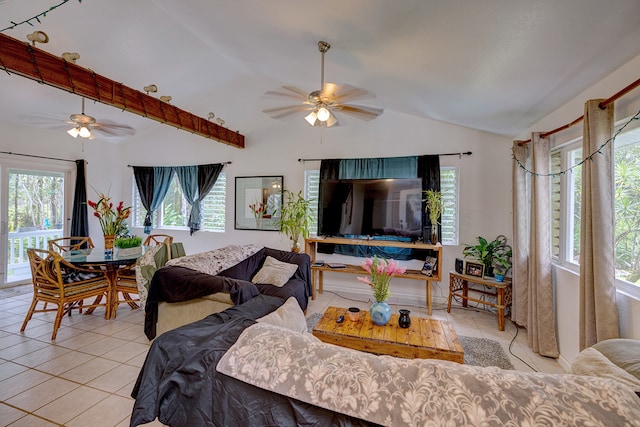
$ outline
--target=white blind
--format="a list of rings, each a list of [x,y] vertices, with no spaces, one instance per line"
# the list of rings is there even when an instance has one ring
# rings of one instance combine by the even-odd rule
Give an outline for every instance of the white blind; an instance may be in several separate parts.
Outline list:
[[[442,241],[443,244],[449,244],[458,245],[458,239],[458,167],[441,167],[440,172],[440,181],[444,211],[441,217]]]
[[[319,189],[319,179],[320,177],[319,170],[305,170],[305,199],[310,200],[310,212],[312,220],[311,227],[311,234],[317,235],[318,225],[318,211]]]

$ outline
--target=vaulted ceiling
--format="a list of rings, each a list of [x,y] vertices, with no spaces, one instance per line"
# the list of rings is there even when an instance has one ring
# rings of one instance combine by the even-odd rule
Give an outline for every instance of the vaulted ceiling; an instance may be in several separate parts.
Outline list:
[[[167,0],[71,0],[49,11],[59,0],[0,0],[0,30],[49,10],[47,15],[1,32],[27,43],[26,35],[36,30],[44,31],[51,41],[36,46],[50,53],[79,52],[78,64],[140,91],[151,82],[159,87],[155,96],[170,95],[172,104],[204,118],[211,112],[225,121],[224,127],[250,133],[257,120],[265,120],[263,109],[289,103],[263,97],[265,92],[288,84],[310,92],[320,88],[320,56],[316,42],[324,39],[332,45],[325,57],[325,81],[346,83],[373,91],[377,97],[357,103],[514,137],[640,53],[640,0],[326,0],[319,2],[292,0],[255,1]],[[28,124],[29,118],[37,115],[64,120],[80,110],[80,97],[16,76],[0,72],[0,120]],[[140,131],[155,123],[112,107],[89,103],[85,110],[99,120],[129,125]],[[289,125],[303,126],[301,115]],[[620,82],[621,89],[631,82]],[[342,125],[358,120],[349,118]]]

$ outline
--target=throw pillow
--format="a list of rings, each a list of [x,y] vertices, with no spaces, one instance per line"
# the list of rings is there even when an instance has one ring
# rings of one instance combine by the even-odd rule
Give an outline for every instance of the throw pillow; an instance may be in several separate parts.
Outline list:
[[[156,255],[160,250],[166,248],[162,245],[156,245],[158,246],[151,247],[145,250],[144,254],[138,258],[136,267],[135,268],[136,279],[141,307],[145,307],[148,294],[148,289],[151,279],[157,268],[157,262],[155,258]]]
[[[283,327],[299,333],[305,333],[307,330],[306,320],[302,311],[297,301],[294,297],[290,297],[284,304],[274,311],[260,318],[256,319],[257,322],[266,323],[274,326]]]
[[[256,274],[252,279],[252,283],[269,284],[281,287],[285,284],[296,271],[299,265],[282,262],[270,256],[267,256],[262,268]]]

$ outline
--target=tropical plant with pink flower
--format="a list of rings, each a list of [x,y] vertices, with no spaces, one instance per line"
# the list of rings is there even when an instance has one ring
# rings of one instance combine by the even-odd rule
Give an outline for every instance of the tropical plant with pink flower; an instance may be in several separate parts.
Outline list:
[[[90,207],[94,209],[94,216],[98,218],[101,227],[104,235],[117,235],[123,223],[130,215],[131,207],[124,207],[123,201],[120,201],[115,210],[111,197],[106,196],[102,193],[98,193],[99,198],[97,202],[95,202],[88,200],[87,203]]]
[[[360,281],[372,287],[374,297],[377,302],[386,302],[390,295],[389,288],[390,281],[392,277],[405,273],[406,268],[400,266],[398,262],[392,259],[388,260],[374,256],[373,259],[367,257],[366,261],[360,264],[361,268],[367,272],[369,276],[356,278]]]

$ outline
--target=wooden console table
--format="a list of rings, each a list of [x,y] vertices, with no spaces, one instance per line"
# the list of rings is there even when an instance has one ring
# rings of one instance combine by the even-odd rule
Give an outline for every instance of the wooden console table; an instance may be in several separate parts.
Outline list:
[[[433,256],[437,258],[436,268],[430,277],[422,274],[420,270],[408,270],[402,275],[395,276],[396,278],[405,279],[421,280],[426,282],[426,301],[428,309],[428,314],[432,316],[432,290],[431,281],[442,281],[442,246],[415,242],[405,242],[382,240],[356,239],[333,237],[317,238],[305,238],[305,252],[310,256],[312,264],[316,259],[318,243],[370,246],[406,248],[424,250],[429,250],[433,252]],[[312,266],[312,299],[315,299],[316,291],[316,274],[318,277],[318,289],[321,294],[323,291],[323,273],[327,271],[331,272],[363,275],[367,273],[358,265],[350,265],[346,264],[344,268],[331,268],[326,264],[322,266]]]
[[[472,301],[497,308],[498,327],[501,332],[505,330],[504,310],[511,305],[512,296],[511,279],[506,277],[503,282],[499,282],[492,278],[488,277],[481,278],[458,273],[454,271],[449,272],[450,280],[450,287],[448,299],[447,312],[450,313],[451,309],[452,297],[455,296],[461,298],[463,307],[467,307],[468,300]],[[482,295],[493,296],[497,298],[496,304],[470,296],[469,295],[469,283],[473,283],[483,285],[487,287],[494,288],[495,292],[488,291],[483,289],[471,289],[471,291]]]

